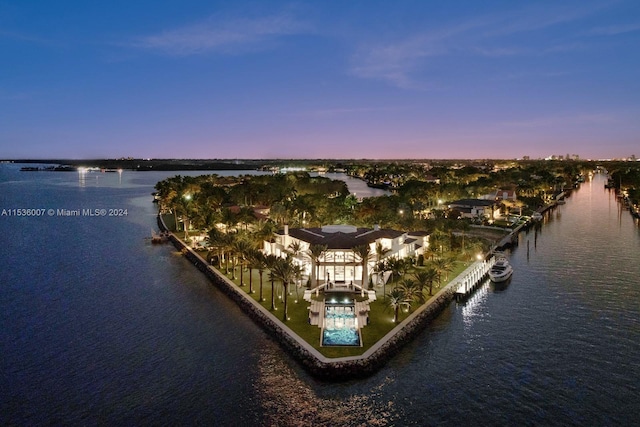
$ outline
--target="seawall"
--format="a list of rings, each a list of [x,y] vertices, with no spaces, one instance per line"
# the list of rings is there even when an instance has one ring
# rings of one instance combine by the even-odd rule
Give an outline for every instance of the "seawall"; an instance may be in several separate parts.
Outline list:
[[[172,243],[191,262],[217,287],[236,303],[251,318],[268,333],[296,360],[311,374],[317,377],[330,380],[347,380],[371,375],[385,365],[390,358],[399,351],[428,325],[454,299],[458,281],[456,277],[429,301],[418,308],[386,335],[362,355],[339,358],[327,358],[311,346],[239,287],[208,263],[173,233],[170,233],[169,238]],[[169,231],[159,214],[158,225],[161,231]]]

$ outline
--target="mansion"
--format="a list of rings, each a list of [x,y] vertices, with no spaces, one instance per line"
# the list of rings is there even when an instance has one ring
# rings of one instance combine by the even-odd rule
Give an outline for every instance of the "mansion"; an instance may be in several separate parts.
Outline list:
[[[377,262],[392,258],[416,257],[424,253],[424,249],[428,246],[428,236],[426,232],[405,232],[389,229],[381,229],[377,225],[372,228],[359,228],[348,225],[329,225],[318,228],[294,228],[290,229],[285,225],[284,229],[277,232],[273,242],[264,241],[263,249],[266,255],[271,254],[282,257],[291,252],[291,248],[297,247],[298,252],[294,257],[294,262],[303,266],[305,275],[312,278],[317,274],[317,282],[323,282],[341,284],[356,284],[366,288],[368,284],[361,281],[368,281],[368,272],[374,272]],[[370,250],[370,256],[363,277],[362,264],[362,259],[354,253],[354,247],[368,245]],[[307,254],[312,245],[320,245],[327,247],[318,258],[318,272],[314,271],[315,267]],[[384,255],[380,257],[376,254],[376,247],[384,248]],[[317,285],[313,282],[312,287]]]

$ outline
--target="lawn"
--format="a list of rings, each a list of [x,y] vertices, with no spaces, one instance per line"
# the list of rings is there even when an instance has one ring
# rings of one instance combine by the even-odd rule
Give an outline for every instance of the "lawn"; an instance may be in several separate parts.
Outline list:
[[[381,286],[375,288],[377,300],[370,303],[369,324],[361,329],[362,347],[322,347],[320,341],[321,330],[318,326],[310,324],[308,319],[310,303],[302,299],[306,286],[297,287],[290,285],[288,300],[288,318],[285,324],[305,341],[325,356],[331,358],[361,355],[393,329],[398,324],[393,322],[394,313],[392,308],[387,305],[383,290],[390,291],[394,285],[388,283],[385,287]],[[266,309],[272,312],[278,319],[283,320],[284,303],[282,297],[283,291],[282,283],[274,282],[275,304],[275,309],[271,310],[271,283],[268,279],[269,275],[267,270],[263,274],[263,301],[259,301],[260,291],[260,277],[257,270],[251,271],[253,293],[249,293],[250,272],[246,269],[243,273],[243,290],[258,302]],[[454,278],[470,264],[458,261],[454,263],[453,269],[445,278],[444,282],[448,284],[448,279]],[[402,308],[399,313],[399,323],[407,318],[419,306],[415,303],[410,312]],[[231,281],[240,286],[239,268],[236,268],[236,279]],[[224,264],[221,273],[231,280],[233,274],[225,274]],[[437,293],[440,287],[434,285],[433,294]],[[355,296],[359,300],[361,295],[356,291]],[[206,252],[202,252],[200,256],[206,257]],[[324,298],[322,291],[318,298]]]

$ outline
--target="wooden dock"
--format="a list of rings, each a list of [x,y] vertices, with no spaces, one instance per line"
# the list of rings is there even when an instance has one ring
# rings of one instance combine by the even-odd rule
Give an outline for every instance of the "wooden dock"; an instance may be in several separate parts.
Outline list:
[[[492,266],[495,262],[495,256],[486,261],[478,261],[471,265],[456,278],[457,284],[457,289],[455,295],[457,301],[463,300],[476,290],[479,285],[482,284]]]

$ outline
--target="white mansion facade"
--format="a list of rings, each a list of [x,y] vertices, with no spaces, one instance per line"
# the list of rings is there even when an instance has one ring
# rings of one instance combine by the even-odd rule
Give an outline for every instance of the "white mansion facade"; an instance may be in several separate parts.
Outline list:
[[[362,260],[354,253],[353,248],[363,245],[369,245],[370,255],[365,277],[375,270],[376,262],[391,258],[398,258],[415,257],[424,253],[424,249],[428,246],[428,236],[426,232],[405,232],[389,229],[382,229],[377,226],[373,228],[359,228],[348,225],[328,225],[320,228],[296,228],[290,229],[286,226],[276,234],[273,242],[264,241],[263,251],[267,254],[273,254],[280,257],[285,257],[292,247],[298,247],[298,252],[293,261],[303,266],[305,275],[309,277],[315,276],[314,267],[311,258],[307,255],[312,245],[321,245],[326,246],[326,250],[320,255],[318,264],[319,269],[317,278],[319,282],[349,283],[360,284],[362,280]],[[375,249],[379,245],[386,250],[384,256],[379,260]]]

